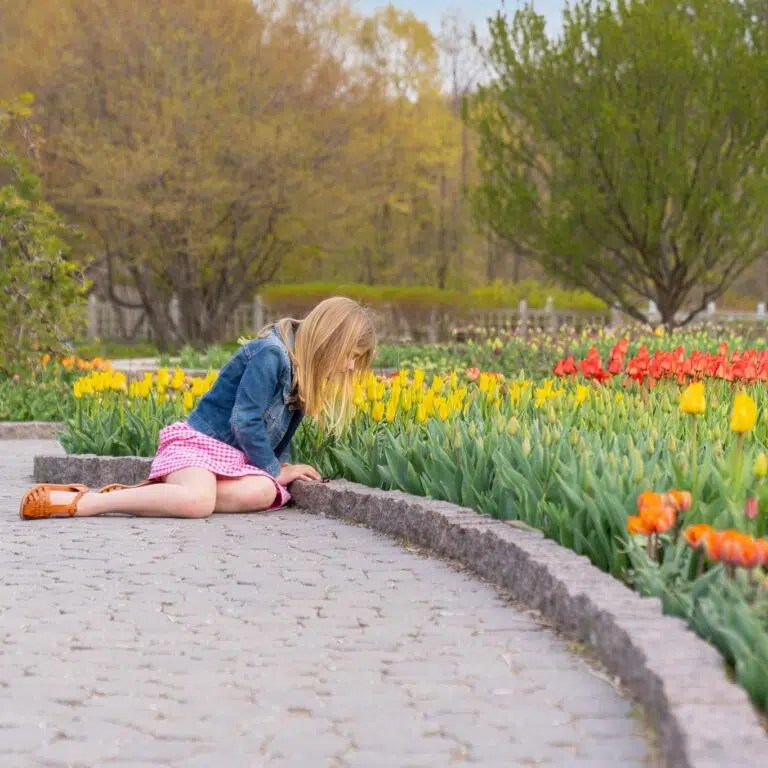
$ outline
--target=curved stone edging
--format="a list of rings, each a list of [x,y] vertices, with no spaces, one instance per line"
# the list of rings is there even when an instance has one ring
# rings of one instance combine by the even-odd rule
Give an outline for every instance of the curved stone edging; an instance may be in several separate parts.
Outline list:
[[[29,439],[48,439],[56,437],[56,433],[60,431],[64,428],[64,424],[59,422],[44,422],[40,421],[18,422],[12,422],[0,421],[0,440]]]
[[[145,480],[148,476],[152,459],[143,457],[109,457],[87,454],[76,455],[44,455],[34,457],[33,478],[35,482],[40,482],[61,484],[80,483],[93,488],[97,488],[112,483],[134,484]]]
[[[691,768],[736,768],[763,764],[768,746],[768,739],[744,690],[727,679],[721,654],[689,630],[683,620],[663,615],[659,599],[644,598],[592,565],[589,560],[524,526],[502,522],[450,503],[411,496],[398,491],[382,491],[341,480],[326,484],[296,483],[291,490],[297,507],[365,526],[387,535],[404,538],[440,556],[456,560],[486,580],[507,590],[519,603],[541,612],[563,636],[588,644],[605,668],[618,678],[653,718],[667,766]],[[79,483],[97,487],[113,482],[135,483],[147,478],[151,461],[148,457],[35,456],[34,477],[36,482]]]
[[[732,768],[762,764],[768,751],[768,739],[744,690],[727,679],[721,654],[691,631],[683,620],[663,615],[659,599],[644,598],[599,569],[588,560],[531,529],[523,529],[452,504],[340,481],[329,484],[298,484],[291,490],[298,507],[367,526],[386,535],[402,537],[441,556],[457,560],[485,579],[503,588],[525,606],[538,610],[566,637],[588,644],[610,673],[615,674],[654,719],[661,747],[668,765],[696,768]]]

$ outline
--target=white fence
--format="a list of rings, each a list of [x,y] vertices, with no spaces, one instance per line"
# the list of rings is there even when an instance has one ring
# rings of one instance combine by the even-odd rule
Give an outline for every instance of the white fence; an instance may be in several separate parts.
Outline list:
[[[380,335],[383,340],[396,341],[411,339],[433,341],[446,337],[455,325],[500,329],[511,329],[523,326],[556,332],[561,326],[582,327],[589,324],[618,328],[627,318],[615,308],[604,312],[566,311],[556,309],[550,297],[544,309],[530,309],[524,299],[516,308],[472,311],[454,315],[444,309],[436,309],[427,313],[421,322],[409,321],[397,307],[377,311]],[[144,310],[119,308],[92,295],[89,301],[87,332],[89,338],[137,340],[153,338]],[[240,336],[252,334],[268,322],[278,319],[278,314],[257,297],[252,301],[241,305],[232,312],[224,332],[224,339],[234,339]],[[765,303],[758,304],[755,312],[720,310],[712,303],[696,320],[704,322],[749,322],[768,323]],[[650,302],[646,313],[650,323],[655,324],[661,320],[656,305]],[[178,304],[171,301],[170,312],[172,317],[178,317]]]

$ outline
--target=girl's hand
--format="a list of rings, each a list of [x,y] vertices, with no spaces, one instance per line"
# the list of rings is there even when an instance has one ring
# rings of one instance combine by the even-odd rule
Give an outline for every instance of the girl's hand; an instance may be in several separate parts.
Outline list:
[[[281,486],[287,486],[296,480],[308,481],[309,482],[321,480],[321,476],[313,467],[303,464],[282,464],[281,471],[276,480]]]

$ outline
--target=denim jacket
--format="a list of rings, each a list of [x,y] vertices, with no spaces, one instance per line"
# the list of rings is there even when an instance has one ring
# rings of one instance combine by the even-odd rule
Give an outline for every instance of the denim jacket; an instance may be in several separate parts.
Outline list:
[[[250,464],[264,470],[275,478],[280,472],[280,464],[290,460],[290,442],[302,418],[293,387],[293,366],[286,347],[276,329],[268,337],[255,339],[243,346],[221,370],[215,384],[200,400],[187,419],[188,425],[197,431],[236,448],[245,454]],[[294,344],[291,336],[288,344]]]

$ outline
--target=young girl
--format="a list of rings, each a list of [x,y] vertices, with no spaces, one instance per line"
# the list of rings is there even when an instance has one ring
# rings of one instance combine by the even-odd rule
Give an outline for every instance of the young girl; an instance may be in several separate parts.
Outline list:
[[[202,397],[185,422],[175,423],[163,429],[148,481],[137,486],[112,485],[95,492],[81,485],[62,486],[41,484],[28,491],[21,502],[20,514],[25,520],[59,516],[93,516],[108,513],[121,513],[147,517],[207,518],[214,512],[247,512],[281,508],[291,499],[287,487],[295,480],[320,481],[319,473],[308,465],[288,463],[291,440],[304,414],[329,418],[324,410],[333,396],[336,400],[337,421],[343,419],[350,406],[354,373],[370,368],[375,344],[375,330],[371,317],[354,301],[338,296],[321,302],[300,322],[288,318],[265,328],[256,339],[241,348],[223,368],[211,390]]]

